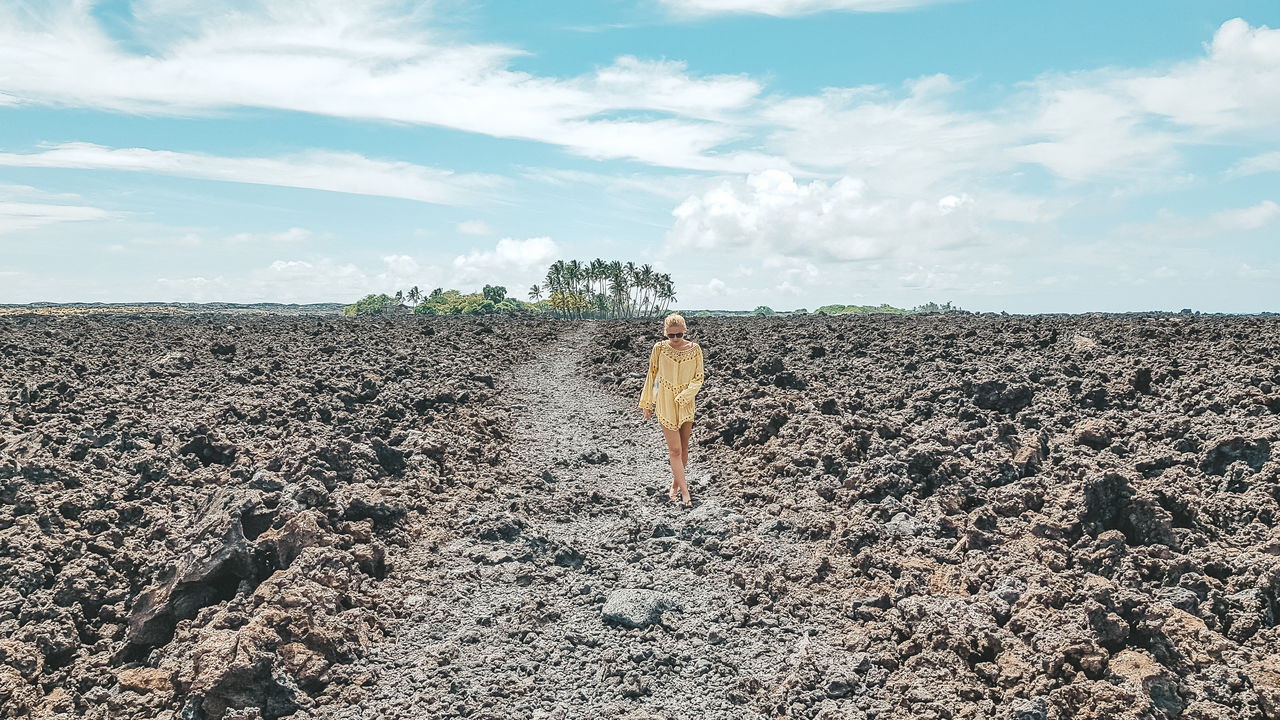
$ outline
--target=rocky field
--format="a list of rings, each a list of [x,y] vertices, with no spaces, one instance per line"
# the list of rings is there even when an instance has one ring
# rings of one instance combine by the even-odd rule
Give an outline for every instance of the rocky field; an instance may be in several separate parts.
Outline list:
[[[349,673],[349,663],[379,639],[400,600],[382,587],[397,548],[407,544],[406,518],[425,521],[441,497],[457,493],[458,473],[467,467],[491,467],[503,461],[507,428],[496,395],[532,334],[521,324],[340,322],[329,319],[125,316],[55,318],[15,315],[0,319],[0,531],[0,716],[227,718],[246,706],[269,718],[349,697],[370,679]]]
[[[1280,532],[1274,528],[1280,500],[1280,320],[1201,316],[872,316],[690,319],[707,361],[691,460],[692,511],[667,503],[668,469],[659,427],[635,408],[657,322],[492,320],[6,315],[0,327],[0,717],[316,718],[946,718],[1280,718]]]

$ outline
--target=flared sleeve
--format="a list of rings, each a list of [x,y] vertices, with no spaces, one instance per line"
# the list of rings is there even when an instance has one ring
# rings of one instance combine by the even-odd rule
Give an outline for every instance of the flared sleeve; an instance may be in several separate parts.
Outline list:
[[[685,405],[691,403],[703,384],[704,378],[704,371],[702,350],[700,346],[697,349],[694,373],[686,388],[676,395],[675,400],[678,405]]]
[[[638,406],[641,409],[649,408],[654,406],[655,402],[653,385],[658,371],[658,361],[660,352],[659,345],[655,344],[652,350],[650,359],[648,372],[639,401]]]

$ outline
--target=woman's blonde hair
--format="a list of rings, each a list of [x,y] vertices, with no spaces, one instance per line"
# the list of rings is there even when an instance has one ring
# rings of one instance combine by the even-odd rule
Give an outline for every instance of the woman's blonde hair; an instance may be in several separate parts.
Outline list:
[[[687,324],[683,316],[674,312],[665,317],[663,325],[664,329],[671,327],[674,324],[687,329]]]

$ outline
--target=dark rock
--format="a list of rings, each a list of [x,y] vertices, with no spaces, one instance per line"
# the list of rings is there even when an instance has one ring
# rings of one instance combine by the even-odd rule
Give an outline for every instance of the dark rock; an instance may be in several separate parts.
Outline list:
[[[1033,388],[1026,384],[1011,384],[1003,380],[995,379],[978,383],[973,386],[972,393],[974,404],[983,409],[1012,414],[1030,405],[1034,396]]]
[[[254,578],[254,568],[242,521],[260,501],[252,491],[224,489],[217,493],[203,513],[203,519],[193,532],[193,540],[179,561],[165,570],[156,582],[140,595],[129,616],[126,635],[130,643],[142,645],[162,644],[170,638],[175,621],[193,616],[200,608],[235,595],[242,580]]]
[[[596,449],[580,454],[579,458],[584,462],[590,464],[601,464],[609,462],[609,456],[606,452]]]
[[[372,445],[379,465],[389,473],[394,474],[402,473],[407,468],[406,453],[387,444],[379,438],[374,438]]]
[[[1224,475],[1228,466],[1237,461],[1242,461],[1254,471],[1258,471],[1271,458],[1271,447],[1267,439],[1250,439],[1237,436],[1217,441],[1207,452],[1201,462],[1200,467],[1208,475]]]
[[[205,435],[198,435],[182,446],[178,450],[179,455],[195,457],[202,465],[207,466],[214,464],[230,465],[234,462],[236,455],[236,448],[228,443],[216,441]]]

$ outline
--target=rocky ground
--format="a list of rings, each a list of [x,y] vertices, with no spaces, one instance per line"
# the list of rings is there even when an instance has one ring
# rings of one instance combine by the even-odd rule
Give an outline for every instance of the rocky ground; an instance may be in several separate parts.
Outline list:
[[[690,319],[707,361],[691,464],[692,511],[666,501],[669,472],[659,427],[634,408],[657,323],[418,319],[378,321],[308,318],[0,317],[0,321],[0,481],[0,714],[11,717],[354,718],[406,717],[531,718],[1280,718],[1278,639],[1280,457],[1280,320],[1197,316],[875,316]]]
[[[377,643],[402,602],[383,582],[414,528],[479,473],[504,462],[510,425],[497,398],[533,334],[522,323],[345,321],[267,316],[246,322],[226,316],[10,316],[0,323],[0,566],[0,717],[190,718],[285,717],[312,706],[349,701],[372,679],[352,672],[350,663]]]

